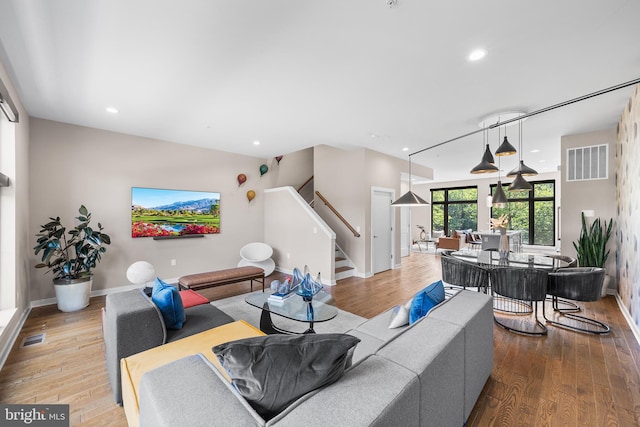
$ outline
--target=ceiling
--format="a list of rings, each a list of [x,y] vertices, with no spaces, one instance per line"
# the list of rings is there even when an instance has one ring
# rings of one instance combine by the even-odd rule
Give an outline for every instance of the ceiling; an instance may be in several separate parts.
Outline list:
[[[30,116],[265,158],[321,144],[350,149],[364,146],[399,158],[476,129],[484,117],[504,110],[530,112],[640,77],[639,24],[640,2],[632,0],[578,0],[517,2],[502,0],[427,1],[423,0],[136,0],[0,0],[0,58],[8,69]],[[630,87],[532,117],[523,123],[523,159],[541,172],[555,171],[560,163],[560,136],[615,127],[632,91]],[[469,171],[481,159],[483,134],[479,133],[411,157],[413,162],[433,168],[437,181],[470,179]],[[481,61],[468,62],[467,55],[478,47],[489,52]],[[507,128],[509,140],[518,146],[518,126]],[[516,165],[516,157],[504,161],[501,168],[508,171]],[[498,131],[488,134],[494,152],[498,145]],[[107,106],[117,108],[118,114],[106,113]]]

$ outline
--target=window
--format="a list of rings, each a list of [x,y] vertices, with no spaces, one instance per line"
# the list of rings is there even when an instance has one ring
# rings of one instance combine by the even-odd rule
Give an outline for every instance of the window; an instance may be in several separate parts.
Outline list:
[[[15,188],[11,183],[9,187],[0,186],[0,307],[0,330],[2,326],[2,319],[1,315],[3,310],[16,309],[16,282],[15,273],[16,259],[15,248],[16,236],[15,221],[16,217],[15,208]],[[6,176],[15,176],[15,126],[0,111],[0,172]]]
[[[450,236],[454,230],[477,229],[478,208],[477,204],[478,196],[478,192],[477,187],[465,187],[441,189],[431,189],[432,222],[431,227],[432,231],[438,231],[443,230],[447,236]]]
[[[593,180],[608,178],[608,144],[584,147],[567,149],[567,158],[566,162],[567,166],[566,173],[566,177],[567,181]]]
[[[555,180],[531,182],[534,191],[526,192],[508,192],[508,185],[502,185],[509,202],[504,208],[491,208],[491,217],[496,218],[503,214],[507,215],[509,219],[509,229],[523,231],[523,244],[555,246]],[[491,186],[492,195],[497,187],[495,184]]]

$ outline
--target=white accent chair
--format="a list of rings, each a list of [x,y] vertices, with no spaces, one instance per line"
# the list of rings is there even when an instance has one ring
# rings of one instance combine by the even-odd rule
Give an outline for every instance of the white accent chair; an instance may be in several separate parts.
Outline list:
[[[273,253],[273,249],[268,244],[260,242],[253,242],[247,244],[241,248],[240,253],[241,259],[238,264],[238,267],[247,266],[255,266],[263,269],[265,277],[271,274],[275,269],[275,262],[271,257]]]

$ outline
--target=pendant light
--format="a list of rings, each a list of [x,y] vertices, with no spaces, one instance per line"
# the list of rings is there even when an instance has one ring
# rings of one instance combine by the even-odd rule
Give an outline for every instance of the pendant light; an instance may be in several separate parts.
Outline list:
[[[519,123],[519,131],[520,135],[519,142],[519,156],[520,158],[518,166],[512,170],[507,174],[507,177],[514,177],[519,174],[522,176],[534,176],[539,175],[537,171],[525,165],[522,159],[522,119]]]
[[[512,155],[516,153],[516,150],[514,146],[509,142],[507,137],[506,134],[506,126],[505,129],[505,134],[503,142],[501,144],[496,151],[495,154],[500,157],[503,156],[507,156]],[[500,132],[499,134],[499,140],[500,138]]]
[[[504,191],[502,187],[502,183],[500,177],[500,170],[498,170],[499,175],[497,183],[497,187],[492,199],[492,206],[501,208],[505,206],[508,200]],[[500,165],[500,159],[499,162]]]
[[[412,207],[425,206],[429,205],[429,203],[411,191],[412,182],[411,165],[411,156],[409,156],[409,191],[402,196],[391,204],[391,206],[398,207]]]
[[[526,181],[523,177],[522,173],[519,169],[516,174],[516,177],[509,187],[508,186],[509,191],[520,192],[528,191],[532,191],[533,189],[532,185]],[[519,139],[520,156],[521,158],[522,146],[522,120],[519,123],[519,130],[520,134]],[[525,165],[524,164],[520,158],[521,165]]]
[[[495,166],[495,162],[486,138],[486,130],[483,134],[483,144],[486,144],[485,150],[484,154],[480,163],[473,168],[470,172],[471,174],[490,173],[496,172],[499,169]]]
[[[515,179],[514,180],[508,187],[509,191],[521,192],[526,191],[532,191],[533,189],[532,185],[525,180],[522,175],[521,172],[518,172]]]

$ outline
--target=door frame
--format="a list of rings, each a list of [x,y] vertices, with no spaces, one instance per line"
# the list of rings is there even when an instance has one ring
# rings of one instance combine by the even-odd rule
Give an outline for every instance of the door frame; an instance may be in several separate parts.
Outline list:
[[[370,270],[372,276],[374,273],[374,247],[373,228],[374,224],[373,217],[373,202],[376,192],[388,193],[391,201],[395,200],[395,190],[388,188],[372,186],[370,196],[370,233],[370,261],[371,259]],[[397,256],[395,248],[395,239],[396,229],[395,231],[396,215],[395,210],[390,205],[390,218],[391,250],[391,256],[389,262],[389,269],[394,269],[399,267],[400,263],[396,264]]]

